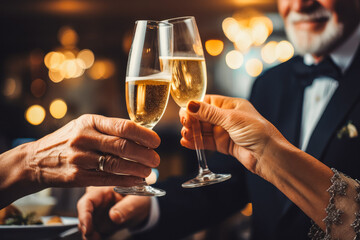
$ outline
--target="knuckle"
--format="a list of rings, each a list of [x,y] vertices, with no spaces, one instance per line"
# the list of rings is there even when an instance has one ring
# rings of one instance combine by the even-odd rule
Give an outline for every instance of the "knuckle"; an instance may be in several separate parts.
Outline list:
[[[75,168],[71,168],[66,171],[65,172],[62,176],[63,180],[63,182],[68,184],[70,185],[74,185],[72,184],[78,182],[79,173],[78,175],[79,169]]]
[[[84,202],[86,202],[86,199],[87,195],[85,194],[78,200],[77,205],[76,205],[78,210],[83,208]],[[81,213],[83,213],[79,211],[79,215]]]
[[[81,133],[80,131],[76,131],[76,132],[69,140],[69,146],[72,147],[76,147],[80,145],[81,143],[85,141],[86,137],[86,136]]]
[[[95,122],[94,115],[90,114],[83,114],[75,120],[76,124],[76,128],[80,129],[84,129],[88,127],[93,127],[95,126]]]
[[[107,171],[117,173],[121,168],[121,161],[120,161],[117,159],[113,157],[110,158],[109,157],[105,165],[107,169]]]
[[[203,113],[205,117],[205,119],[214,120],[216,120],[217,116],[215,115],[217,115],[215,109],[216,108],[209,107],[211,108],[207,108],[203,110]]]
[[[72,164],[76,164],[83,156],[81,153],[75,152],[76,153],[72,153],[70,157],[69,155],[68,162],[68,163]]]
[[[115,129],[118,129],[118,133],[119,131],[120,135],[122,135],[130,130],[132,126],[131,122],[127,120],[122,119],[118,121],[116,121],[114,125]]]
[[[127,151],[128,145],[129,144],[127,140],[123,139],[119,138],[121,139],[116,140],[115,145],[116,149],[114,150],[116,150],[120,153],[124,155],[125,155]]]

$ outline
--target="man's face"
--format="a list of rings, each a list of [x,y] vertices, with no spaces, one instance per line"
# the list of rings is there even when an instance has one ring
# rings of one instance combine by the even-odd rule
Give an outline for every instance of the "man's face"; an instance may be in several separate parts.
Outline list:
[[[360,0],[278,0],[278,7],[280,15],[283,17],[287,34],[290,40],[294,45],[297,51],[301,54],[309,53],[318,56],[323,56],[329,53],[341,43],[346,38],[350,35],[359,23],[360,13]]]

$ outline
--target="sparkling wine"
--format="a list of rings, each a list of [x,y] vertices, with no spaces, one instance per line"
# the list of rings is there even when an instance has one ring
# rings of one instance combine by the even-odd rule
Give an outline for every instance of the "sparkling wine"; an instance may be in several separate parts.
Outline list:
[[[169,75],[169,78],[162,78],[158,76],[154,75],[155,76],[137,77],[136,78],[130,77],[126,77],[126,99],[127,109],[131,120],[145,127],[150,128],[154,127],[161,118],[164,112],[168,102],[171,81]]]
[[[192,100],[202,101],[205,95],[206,89],[206,84],[207,80],[205,60],[204,58],[184,57],[176,57],[168,59],[172,67],[172,73],[171,90],[170,88],[171,95],[176,103],[181,107],[185,108],[188,102]]]

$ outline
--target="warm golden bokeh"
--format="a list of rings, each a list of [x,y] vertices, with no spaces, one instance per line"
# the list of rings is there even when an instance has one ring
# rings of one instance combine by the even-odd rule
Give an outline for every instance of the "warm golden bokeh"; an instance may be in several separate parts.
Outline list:
[[[244,216],[251,216],[253,211],[252,207],[252,203],[248,203],[245,207],[241,212]]]
[[[12,78],[7,78],[9,79],[6,79],[4,88],[3,92],[4,96],[9,97],[13,96],[15,94],[17,86],[16,80]]]
[[[256,77],[260,75],[263,69],[263,65],[261,61],[258,59],[254,58],[247,61],[245,66],[248,74],[253,77]]]
[[[236,50],[231,50],[226,56],[226,63],[229,68],[233,69],[237,69],[241,67],[243,63],[243,56],[241,52]]]
[[[78,36],[75,30],[72,28],[68,26],[65,26],[61,28],[58,33],[58,38],[60,42],[62,45],[63,46],[67,48],[72,48],[77,44],[78,40]]]
[[[207,52],[212,56],[216,56],[222,53],[224,46],[224,45],[223,41],[216,39],[210,39],[205,42],[205,47]]]
[[[46,89],[46,85],[45,81],[39,78],[32,81],[30,88],[31,92],[34,96],[38,98],[42,97],[45,93]]]
[[[94,53],[91,50],[87,49],[83,49],[78,53],[77,58],[78,59],[82,60],[84,64],[83,68],[86,69],[90,68],[94,63],[95,59]]]
[[[284,40],[284,41],[279,42],[276,47],[276,55],[277,59],[281,62],[284,62],[288,60],[293,57],[294,53],[294,48],[290,42]]]
[[[38,105],[32,105],[27,109],[25,113],[25,117],[28,122],[33,125],[38,125],[42,123],[45,118],[46,115],[45,110],[42,106]]]
[[[253,43],[252,36],[251,38],[251,33],[248,29],[244,29],[239,31],[236,37],[236,41],[234,44],[236,49],[242,51],[240,52],[245,52],[249,50],[249,49]]]
[[[222,23],[222,27],[225,35],[230,41],[234,42],[236,41],[236,37],[240,30],[240,28],[238,23],[235,18],[229,17],[225,19],[224,19]]]
[[[67,105],[64,100],[60,99],[55,99],[55,100],[51,102],[49,109],[51,115],[56,119],[60,119],[64,117],[66,115],[67,111]]]
[[[261,50],[261,54],[262,58],[266,63],[270,64],[276,61],[277,60],[276,49],[278,43],[274,41],[269,41]]]
[[[106,79],[112,76],[115,72],[115,66],[113,62],[109,60],[96,60],[94,64],[89,70],[89,76],[95,80],[99,80]]]

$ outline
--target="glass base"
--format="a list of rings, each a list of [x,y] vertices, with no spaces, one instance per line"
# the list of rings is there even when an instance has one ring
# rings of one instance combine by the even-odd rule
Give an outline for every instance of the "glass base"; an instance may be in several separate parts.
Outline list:
[[[182,184],[182,187],[185,188],[193,188],[205,186],[214,184],[222,182],[227,180],[231,178],[231,174],[217,174],[210,172],[206,172],[208,173],[200,174],[196,177]]]
[[[141,185],[143,186],[124,187],[119,187],[119,186],[114,188],[114,191],[121,194],[128,195],[151,196],[158,196],[156,197],[164,196],[166,193],[166,191],[160,189],[154,188],[150,186],[146,185]]]

